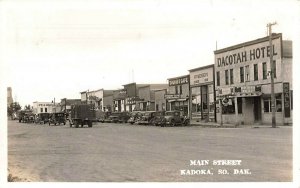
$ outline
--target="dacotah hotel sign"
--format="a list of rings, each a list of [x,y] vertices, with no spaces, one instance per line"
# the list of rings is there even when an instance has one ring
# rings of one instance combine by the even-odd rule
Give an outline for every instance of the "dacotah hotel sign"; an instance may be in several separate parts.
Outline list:
[[[216,67],[218,68],[225,67],[242,63],[244,63],[252,61],[265,61],[269,59],[271,51],[268,40],[265,41],[257,43],[255,43],[255,41],[249,44],[238,45],[220,50],[215,51],[215,55]],[[272,42],[273,46],[272,45],[273,57],[274,59],[282,57],[281,56],[281,37],[276,37],[278,38],[273,38]]]

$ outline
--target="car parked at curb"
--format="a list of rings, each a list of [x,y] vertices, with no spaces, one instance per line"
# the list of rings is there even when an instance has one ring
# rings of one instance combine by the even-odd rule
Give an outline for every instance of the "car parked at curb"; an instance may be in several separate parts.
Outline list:
[[[185,114],[184,116],[182,111],[168,111],[164,113],[166,114],[165,115],[161,122],[161,126],[174,126],[181,125],[185,126],[189,125],[190,122],[188,117]]]
[[[162,121],[163,121],[165,113],[165,111],[156,111],[154,114],[153,120],[152,121],[152,125],[159,126],[160,126]]]
[[[136,123],[141,116],[142,116],[143,112],[141,111],[134,111],[130,113],[130,117],[127,122],[131,124],[132,124]]]
[[[50,114],[51,113],[40,113],[36,115],[35,122],[37,124],[45,124],[49,122]]]
[[[137,120],[137,124],[141,124],[146,125],[152,124],[152,122],[154,117],[155,111],[147,111],[145,112],[144,112],[142,116]]]
[[[97,114],[96,114],[98,122],[99,122],[103,123],[107,121],[109,117],[109,116],[113,113],[108,111],[106,112],[100,112]]]
[[[129,112],[113,112],[105,122],[116,123],[127,123],[128,119],[129,121],[130,116]]]
[[[65,113],[61,112],[56,112],[58,113],[54,113],[50,114],[49,123],[49,125],[54,124],[54,125],[58,124],[58,125],[62,124],[65,125],[66,123],[66,118]]]

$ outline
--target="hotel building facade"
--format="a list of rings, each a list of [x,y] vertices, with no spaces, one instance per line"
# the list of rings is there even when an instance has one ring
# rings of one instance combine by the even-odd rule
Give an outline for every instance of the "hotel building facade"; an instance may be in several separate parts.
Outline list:
[[[271,97],[271,83],[270,70],[271,72],[269,37],[265,37],[226,48],[214,51],[215,61],[215,88],[217,104],[216,103],[217,121],[220,123],[230,123],[238,125],[258,123],[261,124],[271,124],[272,120]],[[276,117],[277,124],[283,124],[292,123],[293,109],[293,103],[292,64],[292,41],[282,40],[282,34],[272,34],[272,41],[273,60],[274,70],[274,81]]]

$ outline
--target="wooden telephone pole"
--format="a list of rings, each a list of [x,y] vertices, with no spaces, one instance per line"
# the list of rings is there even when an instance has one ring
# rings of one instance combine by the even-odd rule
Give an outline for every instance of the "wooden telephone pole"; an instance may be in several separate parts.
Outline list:
[[[267,24],[267,25],[269,32],[269,37],[270,55],[270,62],[271,72],[270,73],[271,77],[271,100],[272,118],[272,128],[276,128],[276,119],[275,114],[276,110],[275,103],[274,84],[274,69],[273,54],[272,37],[272,26],[277,24],[276,23],[276,22],[272,23]]]

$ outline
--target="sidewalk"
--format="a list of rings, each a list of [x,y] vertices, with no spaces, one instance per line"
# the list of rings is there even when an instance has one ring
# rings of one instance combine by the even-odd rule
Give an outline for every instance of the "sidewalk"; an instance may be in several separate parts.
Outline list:
[[[256,124],[239,125],[224,123],[222,124],[224,125],[220,125],[220,123],[212,122],[192,122],[191,121],[190,126],[198,126],[212,128],[270,128],[272,127],[271,123],[270,125],[266,124],[260,124],[254,123]],[[286,125],[279,124],[275,126],[278,128],[281,127],[291,127],[294,125],[290,124]]]

